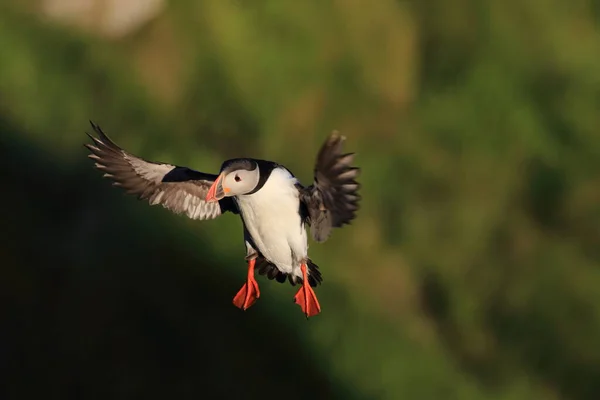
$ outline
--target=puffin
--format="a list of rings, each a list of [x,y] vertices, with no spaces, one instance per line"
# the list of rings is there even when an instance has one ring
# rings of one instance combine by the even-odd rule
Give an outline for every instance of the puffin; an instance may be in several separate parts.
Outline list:
[[[359,168],[353,165],[355,153],[343,153],[343,143],[346,138],[334,130],[319,149],[314,167],[314,181],[308,186],[303,186],[289,169],[276,162],[252,158],[234,158],[223,162],[218,174],[205,173],[183,166],[146,160],[124,150],[108,137],[98,125],[90,121],[95,136],[86,132],[92,142],[84,144],[97,169],[116,186],[152,205],[160,205],[176,214],[181,214],[195,220],[211,220],[228,213],[239,215],[243,228],[243,237],[246,249],[247,273],[246,281],[233,299],[233,304],[245,311],[260,297],[259,286],[255,278],[255,273],[282,283],[287,280],[292,286],[301,285],[293,298],[307,318],[321,313],[321,307],[314,290],[323,280],[320,269],[308,256],[308,229],[313,240],[318,243],[326,242],[334,229],[350,224],[359,209]]]

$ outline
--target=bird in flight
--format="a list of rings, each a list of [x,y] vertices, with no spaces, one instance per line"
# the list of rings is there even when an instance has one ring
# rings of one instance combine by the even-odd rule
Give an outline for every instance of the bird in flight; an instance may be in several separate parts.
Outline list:
[[[200,220],[214,219],[227,212],[240,215],[242,222],[248,268],[246,282],[233,299],[234,306],[247,310],[261,295],[254,271],[283,283],[287,278],[292,285],[301,284],[300,288],[294,298],[307,318],[319,314],[321,307],[313,288],[322,282],[322,276],[318,267],[308,256],[307,225],[315,242],[324,242],[330,235],[333,228],[341,227],[355,218],[360,198],[358,192],[360,185],[356,180],[361,169],[353,166],[354,153],[342,153],[342,145],[345,138],[334,131],[323,144],[317,156],[314,171],[314,182],[309,186],[303,186],[287,168],[275,162],[250,158],[238,158],[224,161],[218,174],[203,173],[186,167],[145,160],[122,149],[105,134],[99,126],[90,121],[96,136],[88,134],[93,143],[85,144],[96,167],[117,186],[153,205],[159,204],[177,214],[184,214],[193,219]]]

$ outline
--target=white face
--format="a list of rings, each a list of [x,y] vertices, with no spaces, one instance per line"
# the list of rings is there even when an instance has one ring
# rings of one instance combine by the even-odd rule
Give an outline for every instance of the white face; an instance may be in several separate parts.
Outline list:
[[[259,169],[257,166],[255,169],[250,171],[245,169],[234,170],[226,174],[222,179],[222,186],[225,196],[232,196],[243,195],[250,192],[255,189],[259,181]]]

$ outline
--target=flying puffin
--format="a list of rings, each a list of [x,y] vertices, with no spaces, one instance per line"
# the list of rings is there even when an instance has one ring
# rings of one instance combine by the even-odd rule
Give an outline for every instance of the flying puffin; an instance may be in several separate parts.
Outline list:
[[[360,170],[352,165],[354,153],[342,154],[342,145],[345,138],[334,131],[321,147],[316,160],[313,183],[305,188],[285,166],[275,162],[250,158],[237,158],[224,161],[218,175],[210,174],[171,164],[148,161],[127,152],[114,143],[99,127],[90,121],[97,137],[87,134],[94,143],[85,145],[92,153],[88,155],[105,177],[114,181],[114,185],[155,205],[159,204],[177,214],[184,214],[193,219],[202,220],[213,219],[227,212],[241,215],[248,265],[247,281],[233,299],[234,305],[246,311],[260,296],[260,290],[254,276],[255,271],[283,283],[287,278],[292,285],[302,284],[294,298],[307,318],[319,314],[322,309],[313,288],[323,281],[318,267],[308,256],[306,225],[310,226],[311,237],[317,242],[325,242],[333,228],[349,224],[358,209],[360,184],[356,180]]]

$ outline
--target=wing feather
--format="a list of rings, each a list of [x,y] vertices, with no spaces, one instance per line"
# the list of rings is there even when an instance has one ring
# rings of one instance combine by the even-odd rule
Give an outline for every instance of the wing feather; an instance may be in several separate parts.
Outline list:
[[[150,205],[161,205],[165,208],[177,214],[186,214],[189,218],[202,220],[215,218],[227,211],[238,213],[237,207],[229,197],[218,202],[208,203],[204,200],[210,187],[218,175],[202,173],[185,167],[181,167],[169,164],[148,161],[127,152],[114,143],[99,127],[90,121],[91,125],[98,137],[88,134],[94,144],[84,144],[91,152],[88,157],[95,161],[95,167],[104,173],[104,177],[111,179],[114,185],[123,189],[129,194],[135,195],[141,200],[147,200]]]
[[[334,131],[322,146],[318,154],[314,174],[314,182],[311,186],[301,189],[301,195],[308,214],[307,220],[311,227],[311,235],[316,242],[324,242],[331,233],[332,228],[340,227],[354,219],[359,206],[360,196],[358,192],[360,185],[356,180],[360,172],[359,168],[353,166],[355,153],[341,153],[345,137]]]

